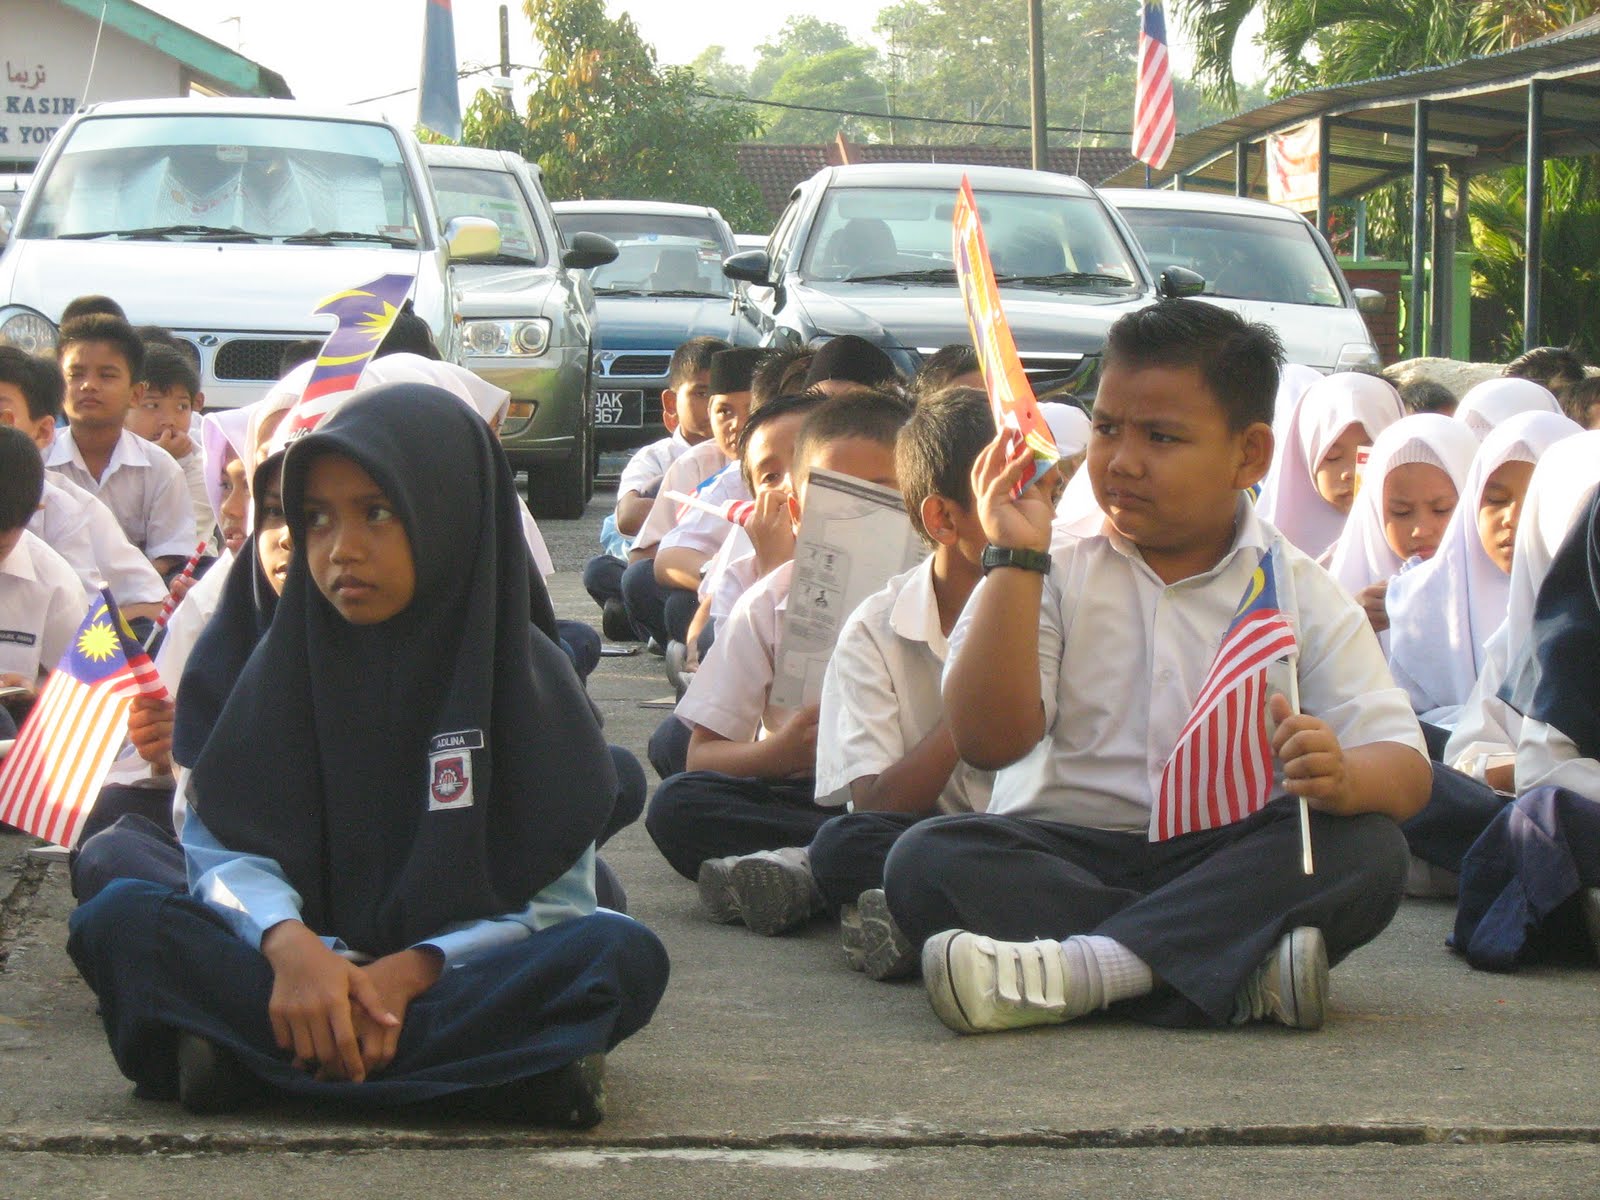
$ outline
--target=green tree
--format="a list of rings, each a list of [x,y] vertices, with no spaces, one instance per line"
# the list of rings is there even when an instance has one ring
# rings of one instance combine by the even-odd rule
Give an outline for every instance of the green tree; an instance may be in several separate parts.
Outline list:
[[[532,89],[523,115],[508,113],[488,91],[480,91],[464,116],[463,143],[516,151],[540,165],[551,198],[605,197],[638,198],[715,205],[736,226],[769,220],[757,189],[740,173],[734,151],[758,126],[743,107],[706,103],[703,83],[689,68],[661,66],[629,17],[608,18],[602,0],[525,0],[523,9],[544,52],[544,69],[528,79]]]
[[[854,44],[848,32],[843,26],[810,16],[796,16],[788,19],[773,39],[757,47],[758,61],[750,74],[749,94],[756,98],[767,98],[779,79],[790,69],[833,52],[853,48]]]
[[[737,95],[748,94],[750,87],[750,71],[738,63],[728,60],[725,46],[711,45],[705,48],[688,66],[709,90],[719,93]]]
[[[792,63],[776,80],[766,98],[778,102],[834,109],[887,113],[886,85],[874,74],[878,55],[870,47],[848,46]],[[778,143],[812,143],[830,141],[839,132],[852,139],[882,136],[886,121],[793,109],[769,110],[763,140]]]

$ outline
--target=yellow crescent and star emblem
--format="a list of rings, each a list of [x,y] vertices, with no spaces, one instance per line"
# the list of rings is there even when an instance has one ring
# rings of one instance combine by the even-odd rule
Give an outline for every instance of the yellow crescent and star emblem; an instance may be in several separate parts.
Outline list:
[[[1234,614],[1236,618],[1244,614],[1261,595],[1265,588],[1266,582],[1265,569],[1259,565],[1252,574],[1247,590]]]

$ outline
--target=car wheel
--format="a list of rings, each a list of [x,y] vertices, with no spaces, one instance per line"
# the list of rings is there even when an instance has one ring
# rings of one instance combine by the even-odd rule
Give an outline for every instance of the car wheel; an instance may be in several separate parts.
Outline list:
[[[571,520],[582,516],[593,489],[594,438],[592,424],[586,420],[580,427],[578,441],[567,458],[557,463],[532,463],[528,470],[527,492],[530,509],[537,518]]]

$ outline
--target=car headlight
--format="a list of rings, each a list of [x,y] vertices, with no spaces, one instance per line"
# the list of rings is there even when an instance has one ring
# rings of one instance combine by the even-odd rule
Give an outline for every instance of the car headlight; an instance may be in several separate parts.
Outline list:
[[[1376,348],[1369,343],[1349,343],[1342,345],[1333,370],[1338,372],[1366,368],[1378,368],[1382,366],[1381,359]]]
[[[34,310],[20,306],[0,308],[0,344],[6,344],[33,355],[54,357],[58,341],[58,332],[55,324]]]
[[[469,320],[462,325],[463,350],[469,355],[485,357],[536,357],[543,354],[548,347],[551,333],[551,322],[545,318],[510,320]]]

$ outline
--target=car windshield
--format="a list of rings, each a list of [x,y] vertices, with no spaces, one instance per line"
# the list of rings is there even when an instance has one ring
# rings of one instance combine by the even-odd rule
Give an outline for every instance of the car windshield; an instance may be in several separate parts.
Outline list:
[[[884,280],[955,284],[952,244],[953,190],[849,187],[828,190],[814,223],[801,269],[803,276],[819,281]],[[1139,287],[1140,274],[1103,210],[1089,197],[1039,193],[980,191],[976,196],[991,258],[1002,285],[1079,290],[1120,290]]]
[[[498,224],[501,234],[501,259],[522,259],[534,264],[544,264],[545,252],[533,213],[517,180],[511,173],[498,170],[436,165],[429,167],[443,223],[461,215],[486,218]]]
[[[1337,307],[1345,305],[1344,297],[1306,223],[1245,214],[1206,212],[1167,208],[1127,208],[1120,210],[1141,244],[1154,272],[1176,265],[1196,271],[1206,279],[1205,295],[1246,300]]]
[[[416,246],[422,239],[415,191],[395,134],[381,125],[330,120],[231,114],[165,114],[87,119],[75,127],[47,176],[37,182],[42,194],[17,236],[29,238],[206,238],[220,232],[233,235],[231,240],[312,237]]]
[[[611,239],[619,249],[615,261],[589,271],[590,282],[598,294],[675,295],[720,297],[730,295],[733,287],[721,271],[721,261],[729,252],[721,239],[716,223],[708,218],[666,214],[579,211],[557,213],[557,223],[568,240],[577,232],[593,232]]]

